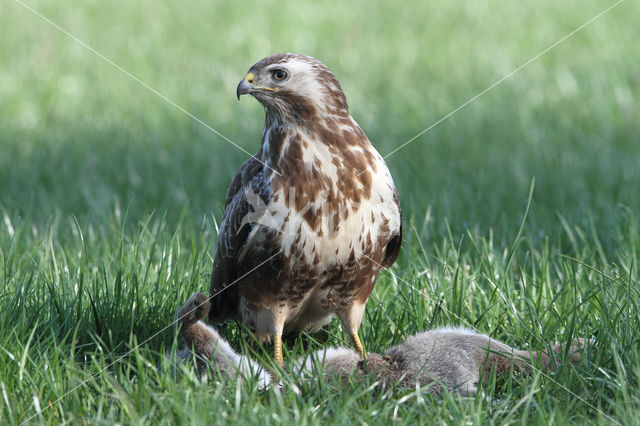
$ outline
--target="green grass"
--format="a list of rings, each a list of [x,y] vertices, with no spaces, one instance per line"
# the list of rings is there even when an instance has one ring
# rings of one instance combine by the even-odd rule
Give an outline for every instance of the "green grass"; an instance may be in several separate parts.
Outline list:
[[[500,377],[483,385],[488,398],[431,397],[423,390],[385,392],[354,384],[344,389],[320,379],[301,384],[302,395],[288,389],[257,392],[251,384],[226,383],[214,377],[201,384],[188,369],[173,367],[167,355],[182,344],[170,325],[176,310],[193,291],[206,291],[226,184],[247,156],[12,0],[6,0],[0,13],[0,406],[0,423],[91,423],[385,423],[391,420],[413,423],[638,423],[640,418],[640,289],[637,284],[640,243],[640,48],[635,27],[640,18],[638,5],[627,1],[387,159],[397,183],[405,217],[405,239],[399,263],[381,276],[368,305],[361,333],[368,350],[379,351],[420,330],[445,324],[468,325],[515,346],[538,349],[575,336],[596,337],[597,344],[580,365],[561,366],[550,375]],[[271,53],[296,50],[322,59],[340,79],[354,116],[383,156],[604,9],[610,2],[590,1],[459,2],[371,3],[316,5],[272,1],[268,3],[83,1],[65,5],[49,0],[32,0],[33,7],[249,151],[257,152],[264,113],[254,100],[235,101],[235,86],[252,63]],[[248,337],[231,323],[223,329],[233,345],[246,352]],[[333,323],[330,344],[342,344],[346,338],[337,323]],[[288,362],[301,353],[301,340],[284,354]],[[535,187],[527,215],[528,191],[535,178]]]

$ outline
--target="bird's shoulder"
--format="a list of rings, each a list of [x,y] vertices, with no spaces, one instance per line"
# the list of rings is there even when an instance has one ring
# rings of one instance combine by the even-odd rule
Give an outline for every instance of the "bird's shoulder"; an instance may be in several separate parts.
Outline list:
[[[218,237],[217,257],[235,258],[239,254],[239,249],[243,246],[252,227],[251,217],[252,209],[268,206],[271,193],[269,180],[264,173],[264,165],[255,154],[242,164],[234,176],[227,190],[224,213]]]
[[[248,196],[263,197],[268,189],[268,183],[265,179],[262,162],[254,155],[242,164],[233,177],[227,191],[224,212],[218,235],[210,287],[211,294],[217,294],[237,279],[241,271],[238,262],[253,225],[246,218],[251,211]],[[238,290],[236,286],[213,299],[209,318],[217,324],[235,316],[237,312]]]
[[[225,207],[231,203],[235,196],[239,193],[253,180],[263,178],[263,164],[259,159],[257,154],[251,157],[242,164],[236,172],[231,181],[227,190],[227,193],[225,201]]]

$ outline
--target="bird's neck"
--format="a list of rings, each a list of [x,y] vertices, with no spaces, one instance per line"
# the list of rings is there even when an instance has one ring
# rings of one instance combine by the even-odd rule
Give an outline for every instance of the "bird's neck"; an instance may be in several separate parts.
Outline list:
[[[302,161],[305,149],[313,149],[313,145],[319,144],[324,146],[336,155],[340,155],[340,151],[350,150],[357,146],[361,152],[366,152],[373,148],[360,128],[348,113],[337,115],[320,112],[309,116],[303,119],[299,116],[284,115],[282,110],[277,108],[265,108],[265,124],[262,134],[262,142],[259,157],[267,165],[277,170],[284,158],[288,161]]]
[[[266,165],[265,172],[270,178],[272,190],[282,187],[298,187],[297,194],[318,192],[320,186],[330,188],[335,186],[334,181],[338,180],[346,183],[358,182],[365,193],[369,192],[371,185],[371,173],[377,173],[377,163],[379,156],[360,128],[350,115],[342,116],[319,117],[314,121],[303,123],[295,121],[284,121],[277,115],[267,114],[259,158]]]
[[[292,135],[296,133],[295,128],[296,126],[285,122],[279,114],[267,111],[265,121],[265,125],[262,134],[261,150],[259,156],[263,163],[273,170],[279,171],[278,169],[284,146]]]

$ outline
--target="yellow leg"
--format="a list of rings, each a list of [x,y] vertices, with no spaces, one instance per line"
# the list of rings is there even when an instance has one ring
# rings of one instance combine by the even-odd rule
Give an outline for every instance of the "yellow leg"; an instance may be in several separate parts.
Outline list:
[[[282,336],[278,334],[274,336],[274,359],[277,364],[281,367],[284,367],[283,357],[282,350]]]
[[[355,348],[361,356],[362,360],[366,360],[366,354],[358,335],[358,331],[360,326],[365,307],[365,303],[354,303],[345,309],[337,311],[337,314],[341,321],[347,333],[350,337]]]
[[[353,344],[363,360],[366,360],[366,354],[357,333],[356,333],[351,336]]]

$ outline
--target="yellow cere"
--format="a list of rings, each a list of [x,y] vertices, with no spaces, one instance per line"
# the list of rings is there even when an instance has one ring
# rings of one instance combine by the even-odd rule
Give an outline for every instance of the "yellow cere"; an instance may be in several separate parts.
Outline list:
[[[253,83],[254,78],[254,74],[252,73],[248,73],[245,78],[245,80],[249,83]]]

